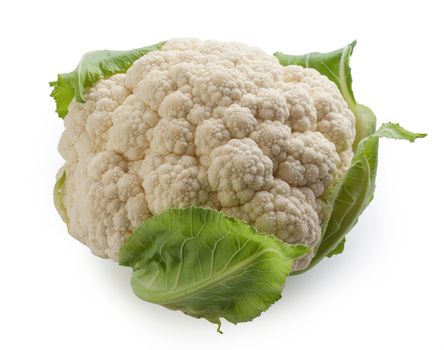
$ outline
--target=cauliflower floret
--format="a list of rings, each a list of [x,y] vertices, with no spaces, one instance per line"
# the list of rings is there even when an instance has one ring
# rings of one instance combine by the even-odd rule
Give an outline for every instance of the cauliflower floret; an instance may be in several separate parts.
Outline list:
[[[291,135],[291,129],[287,126],[278,122],[267,121],[259,125],[256,129],[250,136],[258,145],[265,155],[271,159],[273,163],[273,170],[277,170],[279,163],[285,159],[287,154],[287,150]]]
[[[161,119],[153,131],[153,138],[151,142],[151,150],[162,155],[174,154],[181,155],[194,155],[194,146],[193,142],[194,138],[194,132],[192,126],[186,119],[183,118],[179,119]]]
[[[335,150],[335,146],[330,142],[319,132],[307,132],[305,133],[294,133],[291,138],[287,151],[288,155],[284,161],[280,163],[276,176],[285,181],[292,186],[302,187],[305,186],[309,187],[314,193],[318,197],[324,193],[325,187],[331,183],[340,159]]]
[[[159,109],[159,113],[160,117],[165,118],[185,118],[193,107],[193,103],[190,97],[186,95],[180,91],[175,91],[175,92],[165,97],[165,98],[160,105]]]
[[[258,191],[250,201],[235,209],[241,211],[244,218],[253,223],[260,230],[264,232],[274,233],[281,239],[290,243],[302,243],[311,246],[319,240],[320,236],[320,230],[316,229],[319,223],[315,208],[315,201],[307,201],[306,196],[297,188],[292,188],[284,181],[276,179],[267,191]],[[309,216],[300,215],[303,212]]]
[[[92,144],[91,145],[94,150],[100,151],[104,151],[106,148],[106,144],[108,140],[109,136],[108,131],[112,125],[112,114],[108,112],[96,111],[91,114],[88,118],[86,122],[85,129],[88,134]]]
[[[107,149],[122,153],[130,160],[136,160],[143,159],[145,150],[149,147],[149,142],[146,136],[147,130],[152,126],[150,113],[145,113],[147,108],[143,102],[135,96],[132,95],[126,99],[122,105],[118,107],[112,115],[112,125],[109,129],[109,139],[107,145]]]
[[[154,70],[147,75],[144,79],[139,82],[137,86],[134,90],[135,95],[152,109],[154,110],[158,110],[165,97],[174,91],[176,85],[173,80],[169,77],[168,73],[156,70]]]
[[[210,155],[210,165],[208,169],[208,179],[212,190],[216,192],[219,201],[223,207],[235,206],[247,202],[254,196],[255,192],[264,189],[268,189],[271,185],[273,179],[272,174],[272,163],[270,159],[265,157],[255,142],[247,138],[240,140],[235,139],[229,141],[226,145],[219,147],[213,150]]]
[[[225,110],[223,118],[224,118],[227,128],[231,134],[233,138],[238,138],[240,139],[248,136],[255,128],[257,124],[257,120],[248,108],[241,107],[241,105],[233,104]]]
[[[257,191],[250,201],[240,206],[232,208],[223,208],[222,210],[228,215],[239,217],[246,221],[251,223],[260,231],[274,234],[281,239],[289,243],[300,243],[310,246],[314,246],[320,241],[320,225],[318,216],[315,209],[316,204],[313,197],[307,200],[307,196],[303,192],[297,188],[292,188],[284,181],[278,179],[273,181],[271,189],[264,191]],[[310,263],[311,255],[297,261],[297,265],[298,269],[303,269]]]
[[[190,82],[192,86],[192,92],[195,102],[205,104],[209,106],[215,107],[219,105],[224,106],[228,106],[234,102],[239,100],[246,91],[245,89],[243,77],[238,75],[236,72],[223,66],[210,62],[205,65],[204,69],[198,72],[199,74],[191,77]]]
[[[211,118],[212,116],[212,108],[208,106],[198,104],[194,104],[194,105],[189,112],[186,118],[189,122],[196,126],[202,123],[207,119]]]
[[[297,131],[302,132],[316,129],[317,113],[313,100],[308,91],[303,86],[290,83],[282,85],[283,96],[285,97],[288,105],[289,113],[289,125],[293,131]]]
[[[158,156],[148,156],[143,163],[141,173],[144,177],[143,185],[145,190],[146,199],[149,204],[150,211],[154,214],[158,214],[169,208],[173,207],[180,208],[192,205],[199,206],[209,206],[210,200],[210,191],[206,169],[199,164],[195,157],[170,155],[165,158]]]
[[[281,67],[276,58],[256,49],[237,43],[224,43],[191,39],[172,39],[158,50],[149,53],[134,62],[127,72],[98,82],[85,93],[85,103],[72,102],[65,120],[65,129],[59,144],[59,151],[66,161],[64,168],[66,176],[62,200],[69,218],[69,230],[72,235],[90,247],[96,255],[116,259],[120,246],[137,226],[148,217],[159,214],[168,208],[194,206],[214,208],[244,220],[258,229],[272,234],[289,243],[301,243],[315,248],[319,241],[325,205],[325,190],[350,167],[353,154],[351,146],[355,135],[353,115],[334,83],[314,70],[295,66]],[[312,257],[308,255],[298,261],[295,269],[306,267]]]
[[[338,152],[342,152],[350,150],[355,134],[354,124],[342,113],[330,112],[323,117],[323,119],[318,122],[318,130],[326,136],[330,141],[334,143]]]
[[[176,83],[179,88],[183,88],[184,87],[189,86],[190,80],[192,76],[196,74],[196,69],[195,65],[192,64],[187,62],[182,62],[177,64],[173,65],[168,69],[169,75],[174,82]]]
[[[275,121],[284,122],[288,119],[289,115],[287,104],[285,99],[278,90],[272,89],[261,89],[257,96],[257,117],[264,120],[271,120]]]
[[[196,128],[195,142],[196,148],[196,156],[200,158],[200,162],[207,167],[209,166],[209,156],[212,150],[227,143],[231,139],[230,134],[221,120],[215,119],[206,120]]]

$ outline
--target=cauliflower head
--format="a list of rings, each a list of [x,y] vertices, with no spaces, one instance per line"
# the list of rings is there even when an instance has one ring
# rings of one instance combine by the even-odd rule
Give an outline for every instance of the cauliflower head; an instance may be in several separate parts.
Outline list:
[[[63,168],[66,177],[61,195],[70,234],[89,247],[95,255],[116,260],[119,249],[133,231],[145,220],[170,208],[182,208],[192,206],[213,208],[231,216],[240,218],[263,232],[272,233],[287,243],[299,243],[315,248],[320,240],[327,189],[349,169],[353,154],[352,147],[355,136],[355,118],[335,84],[315,70],[294,65],[283,67],[276,58],[256,48],[233,42],[200,41],[193,39],[168,40],[159,50],[150,52],[135,61],[127,71],[99,81],[86,92],[83,103],[72,100],[64,120],[65,128],[59,144],[59,151],[65,160]],[[295,262],[294,269],[303,269],[309,264],[312,254]]]

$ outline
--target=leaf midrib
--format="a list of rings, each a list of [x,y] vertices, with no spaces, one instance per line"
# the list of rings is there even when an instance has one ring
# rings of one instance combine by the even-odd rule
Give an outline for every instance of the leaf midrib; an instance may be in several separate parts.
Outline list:
[[[165,305],[177,303],[179,301],[190,297],[199,293],[212,285],[216,286],[223,281],[225,281],[227,277],[233,274],[236,274],[250,264],[250,263],[259,258],[263,255],[270,252],[274,252],[281,256],[285,257],[280,251],[273,248],[268,248],[261,251],[244,260],[243,262],[236,265],[233,268],[225,269],[223,273],[218,273],[207,279],[205,279],[201,282],[196,284],[192,287],[176,289],[171,293],[167,291],[150,291],[148,300],[152,302],[159,303]],[[155,296],[162,296],[160,298]]]
[[[356,103],[349,90],[348,90],[346,73],[345,71],[348,52],[350,50],[349,46],[346,46],[343,50],[341,54],[339,65],[339,82],[341,87],[341,91],[349,107],[355,115],[355,118],[357,112],[355,107],[355,103]]]

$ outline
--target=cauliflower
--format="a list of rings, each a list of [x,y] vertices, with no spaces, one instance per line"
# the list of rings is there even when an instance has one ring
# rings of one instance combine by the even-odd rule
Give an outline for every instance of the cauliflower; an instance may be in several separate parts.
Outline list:
[[[65,163],[59,172],[54,191],[55,204],[71,235],[89,247],[94,254],[133,268],[132,287],[140,298],[219,324],[222,317],[233,323],[251,320],[280,298],[285,279],[289,274],[308,270],[326,256],[340,253],[344,247],[345,235],[356,223],[359,216],[373,198],[377,164],[378,141],[380,137],[414,140],[426,134],[412,134],[397,124],[384,124],[375,132],[376,119],[371,110],[355,101],[351,87],[351,76],[348,61],[355,43],[333,52],[294,56],[277,53],[272,56],[256,48],[233,42],[202,41],[194,39],[175,39],[131,51],[97,51],[86,54],[73,72],[61,75],[51,84],[59,115],[64,119],[65,128],[58,147]]]
[[[158,50],[150,52],[136,60],[126,72],[101,80],[88,90],[82,103],[73,100],[64,119],[65,128],[58,149],[66,161],[64,168],[66,179],[62,201],[69,219],[69,232],[101,257],[117,259],[119,249],[128,236],[145,220],[168,209],[192,206],[213,208],[235,217],[241,218],[261,231],[273,234],[289,243],[300,243],[314,248],[320,241],[322,220],[319,216],[319,207],[325,203],[325,191],[337,178],[338,173],[350,166],[355,129],[355,119],[335,84],[314,70],[295,66],[282,67],[275,57],[243,44],[187,39],[174,39],[167,42]],[[306,268],[311,255],[295,264],[296,269]]]

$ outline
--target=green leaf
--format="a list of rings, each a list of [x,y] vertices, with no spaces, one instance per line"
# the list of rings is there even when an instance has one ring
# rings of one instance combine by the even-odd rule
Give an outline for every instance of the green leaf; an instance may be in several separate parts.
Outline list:
[[[397,123],[383,123],[373,136],[390,138],[395,139],[407,140],[410,142],[414,142],[418,138],[423,138],[428,135],[424,133],[413,133],[407,130],[401,126]]]
[[[355,127],[356,133],[353,145],[353,150],[357,150],[356,149],[360,141],[366,137],[374,133],[376,129],[376,117],[372,110],[368,107],[364,105],[360,104],[356,104],[355,109],[351,109],[355,116]]]
[[[292,65],[298,65],[303,67],[316,69],[320,74],[324,75],[336,84],[352,112],[354,113],[356,121],[355,127],[356,131],[356,135],[353,146],[354,150],[361,140],[374,132],[376,127],[376,118],[373,112],[367,107],[356,102],[352,89],[352,81],[351,70],[349,62],[357,41],[355,41],[340,49],[326,53],[315,52],[303,55],[289,55],[278,52],[274,54],[278,59],[281,65],[285,66]]]
[[[322,229],[322,238],[315,255],[307,269],[311,268],[326,256],[331,256],[343,251],[344,237],[357,222],[360,215],[372,199],[374,194],[378,160],[378,150],[379,138],[383,137],[395,139],[403,139],[412,142],[416,139],[425,137],[427,134],[414,133],[410,132],[403,128],[399,124],[387,123],[381,126],[377,131],[360,142],[353,157],[352,164],[345,176],[339,181],[329,193],[327,202],[326,219]]]
[[[107,78],[113,75],[126,72],[128,69],[136,60],[149,52],[160,49],[165,42],[162,42],[157,44],[127,51],[116,51],[104,50],[88,52],[81,59],[76,69],[69,73],[59,74],[57,80],[49,83],[53,89],[51,95],[54,99],[56,103],[56,110],[60,118],[64,118],[68,112],[68,107],[74,97],[77,102],[85,102],[84,96],[87,89],[92,86],[101,79]]]
[[[259,233],[251,226],[237,219],[227,217],[215,210],[191,207],[184,209],[171,209],[142,223],[127,240],[119,252],[119,264],[133,267],[132,286],[135,294],[142,299],[175,310],[180,310],[189,315],[207,320],[220,325],[220,319],[224,318],[233,323],[249,321],[258,316],[281,297],[281,292],[287,275],[291,272],[294,260],[310,252],[310,248],[300,245],[289,245],[272,236]]]
[[[333,257],[331,256],[342,254],[342,251],[343,253],[345,247],[346,239],[344,238],[337,246],[336,248],[329,252],[326,256],[329,257]]]
[[[62,175],[57,179],[53,189],[53,198],[55,206],[59,214],[63,221],[67,224],[69,223],[69,219],[67,214],[66,209],[63,203],[62,198],[63,187],[65,182],[66,177],[66,173],[67,172],[63,171]]]

